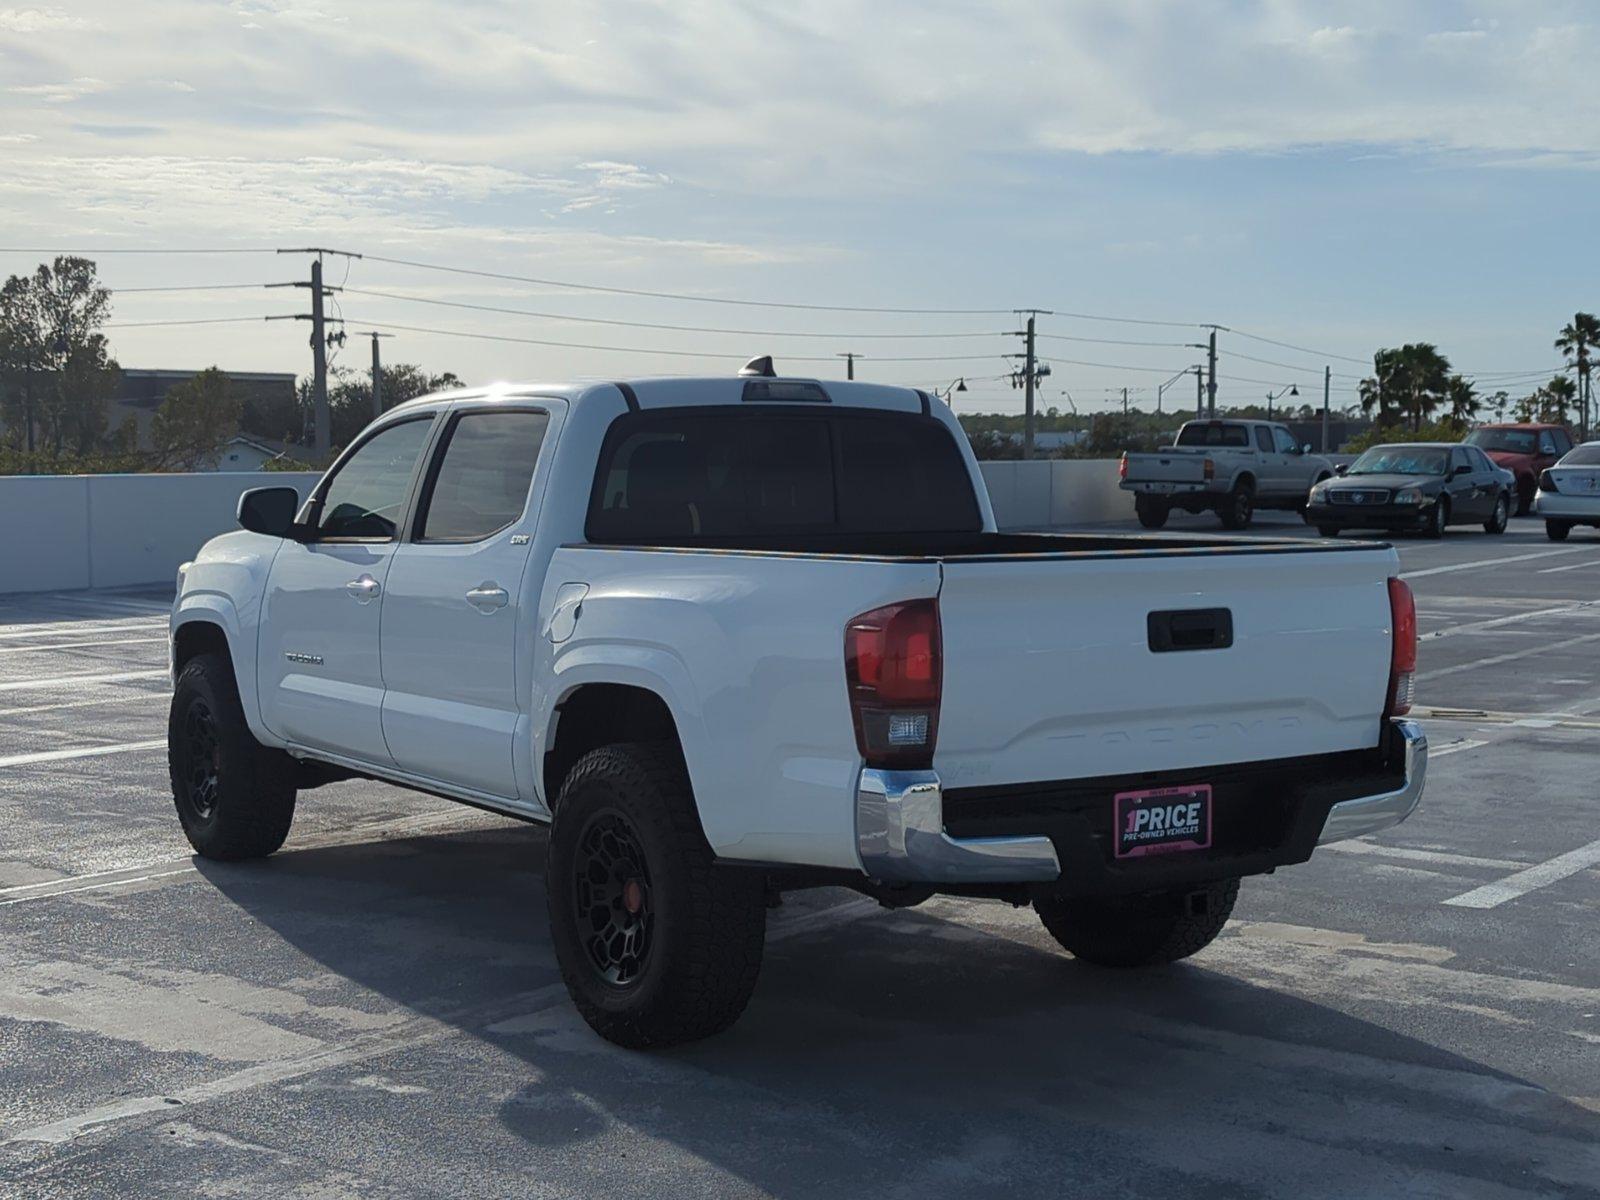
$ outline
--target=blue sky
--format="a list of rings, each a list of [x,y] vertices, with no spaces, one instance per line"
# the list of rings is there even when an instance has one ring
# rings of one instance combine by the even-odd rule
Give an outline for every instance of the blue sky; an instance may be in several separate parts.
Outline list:
[[[1051,387],[1095,408],[1119,387],[1147,388],[1191,362],[1205,321],[1316,349],[1309,355],[1222,333],[1221,399],[1256,401],[1272,382],[1315,382],[1324,362],[1350,377],[1377,346],[1430,339],[1470,373],[1525,372],[1514,393],[1557,362],[1549,341],[1575,309],[1600,306],[1589,264],[1600,136],[1592,74],[1600,55],[1600,15],[1580,3],[959,3],[928,0],[548,4],[334,0],[97,0],[7,7],[0,1],[0,193],[6,246],[88,248],[332,246],[492,271],[714,297],[899,307],[1042,308],[1186,323],[1187,328],[1043,317],[1042,333],[1177,344],[1136,346],[1050,341]],[[680,353],[603,352],[401,331],[384,353],[478,380],[730,370],[739,355],[770,351],[797,372],[832,374],[836,351],[861,351],[860,377],[930,385],[1002,375],[1013,317],[826,313],[614,296],[357,261],[347,284],[411,298],[340,297],[351,328],[399,325]],[[307,370],[303,323],[136,327],[137,322],[293,312],[303,292],[238,291],[122,294],[113,344],[124,365]],[[115,288],[304,278],[303,257],[105,254],[101,274]],[[440,299],[565,315],[770,332],[711,334],[623,328],[423,305]],[[1021,394],[988,382],[961,396],[966,408],[1019,408]],[[0,270],[25,270],[39,255],[5,253]],[[1350,400],[1354,378],[1336,378],[1335,403]]]

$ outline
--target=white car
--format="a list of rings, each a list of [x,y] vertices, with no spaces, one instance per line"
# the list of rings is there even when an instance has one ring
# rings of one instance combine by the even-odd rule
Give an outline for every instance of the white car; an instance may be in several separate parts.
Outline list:
[[[1573,527],[1580,525],[1600,528],[1600,441],[1589,441],[1573,448],[1554,465],[1541,473],[1534,505],[1535,513],[1544,518],[1548,537],[1557,541],[1565,540]]]
[[[847,886],[895,907],[943,893],[1033,904],[1052,936],[1079,958],[1125,968],[1173,961],[1206,946],[1230,917],[1241,878],[1307,860],[1319,843],[1360,836],[1405,820],[1423,792],[1428,742],[1409,712],[1416,651],[1415,609],[1393,548],[1373,543],[999,533],[973,454],[948,407],[913,389],[774,377],[755,366],[745,377],[493,387],[414,399],[374,420],[304,500],[283,486],[242,495],[239,530],[211,540],[183,570],[171,620],[170,780],[183,832],[202,856],[263,857],[284,844],[300,791],[352,776],[380,780],[551,826],[545,882],[553,949],[577,1008],[602,1036],[638,1048],[705,1037],[735,1020],[756,984],[769,900],[786,888]]]

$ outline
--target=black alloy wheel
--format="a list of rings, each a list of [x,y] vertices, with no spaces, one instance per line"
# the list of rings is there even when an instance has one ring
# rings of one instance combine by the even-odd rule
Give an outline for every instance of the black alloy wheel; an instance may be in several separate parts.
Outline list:
[[[215,717],[204,699],[193,698],[183,719],[182,764],[183,796],[194,817],[201,822],[209,819],[216,807],[220,789],[221,745]]]
[[[613,987],[625,988],[635,983],[646,968],[651,950],[654,915],[649,869],[636,832],[621,814],[608,809],[593,815],[580,836],[574,874],[575,910],[586,959],[599,978]]]

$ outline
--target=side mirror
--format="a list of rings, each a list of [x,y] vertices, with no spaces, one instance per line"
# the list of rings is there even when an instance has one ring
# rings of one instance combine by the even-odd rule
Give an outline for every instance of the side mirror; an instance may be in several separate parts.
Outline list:
[[[1309,442],[1301,445],[1299,451],[1300,454],[1307,455],[1313,451],[1311,445]]]
[[[1337,476],[1344,476],[1347,472],[1348,468],[1348,464],[1342,463],[1334,465],[1334,471]]]
[[[290,535],[299,501],[297,490],[292,487],[278,486],[250,489],[241,494],[237,510],[237,520],[242,529],[271,536],[285,537]]]

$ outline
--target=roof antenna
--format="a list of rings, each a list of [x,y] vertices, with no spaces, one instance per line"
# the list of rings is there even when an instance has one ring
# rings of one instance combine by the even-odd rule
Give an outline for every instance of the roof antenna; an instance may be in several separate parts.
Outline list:
[[[738,374],[742,377],[763,377],[772,378],[776,376],[773,360],[769,354],[750,359],[740,370]]]

